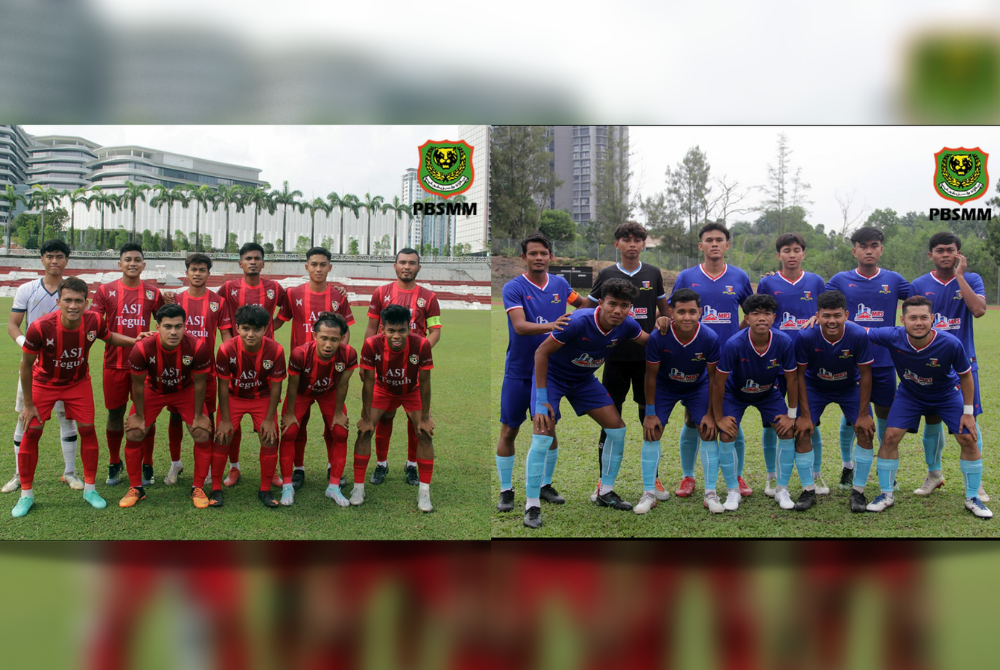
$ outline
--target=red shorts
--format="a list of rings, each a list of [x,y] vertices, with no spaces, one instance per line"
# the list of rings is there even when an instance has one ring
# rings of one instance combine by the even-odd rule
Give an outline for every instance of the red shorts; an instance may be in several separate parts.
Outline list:
[[[231,422],[235,430],[239,429],[240,423],[244,415],[249,414],[252,418],[254,430],[259,432],[261,424],[268,418],[267,413],[269,402],[269,397],[253,399],[246,399],[229,395],[229,413]],[[276,416],[272,416],[276,426],[277,426]]]
[[[190,426],[193,422],[195,413],[194,402],[194,391],[193,386],[167,395],[144,387],[144,419],[146,428],[153,425],[161,412],[165,408],[172,412],[180,415],[184,423]],[[133,402],[130,415],[136,414],[135,402]]]
[[[121,369],[105,368],[103,371],[103,390],[106,409],[114,409],[125,406],[131,397],[131,393],[132,375],[130,369]]]
[[[309,410],[314,401],[319,406],[321,413],[326,421],[327,425],[331,422],[336,410],[336,393],[330,393],[322,396],[308,396],[298,395],[295,402],[294,413],[295,419],[301,423],[305,415]],[[282,413],[287,412],[287,401],[283,404]],[[341,410],[346,415],[346,403]]]
[[[420,411],[422,408],[422,403],[420,395],[420,389],[418,388],[406,394],[400,395],[391,394],[384,391],[376,383],[374,390],[372,404],[372,408],[384,410],[386,412],[394,410],[402,406],[406,412]]]
[[[38,410],[42,423],[50,418],[54,405],[61,400],[64,404],[66,417],[83,424],[93,424],[95,415],[94,399],[90,377],[69,386],[42,385],[36,382],[32,384],[32,393],[33,403]],[[32,419],[31,424],[27,427],[41,425],[36,419]]]

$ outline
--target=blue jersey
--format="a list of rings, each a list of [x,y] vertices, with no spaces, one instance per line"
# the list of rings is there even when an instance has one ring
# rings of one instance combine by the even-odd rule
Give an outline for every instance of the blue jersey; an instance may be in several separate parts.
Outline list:
[[[569,322],[562,331],[554,331],[548,335],[564,345],[549,357],[549,377],[555,376],[567,383],[586,381],[601,366],[621,339],[635,339],[641,336],[643,332],[638,322],[628,315],[620,325],[606,332],[602,330],[597,320],[600,307],[575,310],[571,315]]]
[[[916,279],[911,286],[911,294],[922,295],[931,300],[934,314],[934,328],[946,331],[959,338],[969,357],[973,370],[978,370],[974,338],[973,323],[974,318],[963,297],[956,277],[944,283],[931,272]],[[975,293],[985,299],[985,292],[983,280],[977,273],[968,272],[963,275]]]
[[[818,295],[825,290],[825,282],[822,277],[814,273],[803,272],[793,283],[780,272],[775,275],[763,277],[757,287],[757,293],[772,295],[777,300],[778,306],[774,327],[790,336],[794,342],[809,319],[815,316],[817,311],[816,302]]]
[[[753,293],[748,275],[741,269],[727,264],[722,274],[714,278],[705,272],[702,264],[679,272],[671,291],[671,295],[681,288],[690,288],[700,295],[702,307],[702,323],[712,329],[719,338],[720,342],[724,342],[740,330],[740,309],[743,303]]]
[[[891,357],[903,387],[913,396],[932,403],[936,400],[951,399],[959,382],[958,375],[970,371],[971,367],[963,346],[957,338],[944,331],[932,330],[930,342],[920,349],[914,348],[908,339],[903,326],[868,330],[870,341],[886,348]]]
[[[907,299],[911,294],[910,284],[898,273],[879,268],[878,272],[872,277],[868,278],[858,273],[856,269],[838,273],[826,284],[826,290],[838,290],[847,297],[848,319],[865,327],[879,328],[896,326],[898,301]],[[874,360],[873,368],[890,367],[894,364],[888,352],[876,345],[873,349]]]
[[[797,365],[806,365],[805,378],[809,386],[833,394],[853,389],[860,379],[858,365],[870,365],[873,361],[868,335],[863,327],[846,321],[844,332],[840,339],[834,342],[828,341],[820,326],[801,331],[795,344],[795,354]]]
[[[699,324],[696,332],[690,341],[682,344],[672,326],[667,335],[662,335],[655,329],[646,345],[646,358],[648,362],[660,364],[656,382],[658,388],[665,388],[680,393],[685,393],[705,382],[707,378],[707,364],[716,365],[720,358],[719,339],[712,330]]]
[[[540,324],[554,322],[565,313],[568,302],[573,299],[574,291],[562,276],[547,274],[546,284],[540,287],[533,283],[523,274],[505,284],[502,291],[505,310],[509,314],[514,309],[523,309],[526,321]],[[505,376],[514,379],[531,379],[534,369],[534,355],[537,348],[548,337],[546,333],[535,335],[517,335],[508,317],[508,345],[505,364]]]
[[[772,328],[767,348],[762,352],[756,350],[750,338],[750,329],[746,328],[731,337],[722,348],[721,358],[717,368],[719,372],[728,373],[725,391],[743,402],[751,403],[767,397],[777,385],[778,376],[786,372],[791,372],[797,369],[794,353],[794,348],[790,337]]]

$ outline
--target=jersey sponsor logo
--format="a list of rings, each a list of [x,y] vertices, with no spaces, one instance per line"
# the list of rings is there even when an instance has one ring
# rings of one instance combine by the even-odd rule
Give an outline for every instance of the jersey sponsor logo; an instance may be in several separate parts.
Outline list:
[[[735,293],[733,290],[733,286],[731,285],[727,285],[726,284],[725,289],[722,293],[725,295],[735,295]]]
[[[266,295],[269,300],[274,299],[275,295],[275,291],[272,289],[267,289],[266,291]]]
[[[772,384],[766,384],[762,385],[749,378],[742,389],[740,389],[742,392],[750,394],[763,393],[771,389]]]
[[[961,318],[949,318],[939,313],[935,313],[934,316],[933,328],[944,330],[956,330],[961,328]]]
[[[334,366],[335,370],[339,373],[344,371],[346,366],[343,362],[336,362]]]
[[[848,372],[832,372],[821,367],[817,374],[818,378],[825,381],[840,381],[848,379]]]
[[[928,362],[927,365],[929,367],[940,367],[939,360],[938,358],[931,357]]]
[[[671,380],[680,382],[689,383],[697,382],[701,375],[700,374],[686,374],[680,371],[676,368],[672,368],[668,376]]]
[[[811,295],[811,291],[807,290],[803,292],[805,294],[799,299],[801,300],[812,301],[813,299]]]
[[[599,368],[604,362],[604,358],[595,359],[585,352],[570,362],[575,365],[582,367],[593,369]]]
[[[419,356],[416,354],[411,354],[408,359],[411,364],[416,365],[418,364],[419,360]]]
[[[145,295],[148,300],[153,300],[155,296],[155,294],[153,290],[145,290]]]
[[[648,312],[647,308],[639,307],[634,307],[630,309],[630,316],[638,320],[643,320],[647,318]]]
[[[882,283],[882,287],[879,291],[880,294],[890,294],[891,292],[889,285],[883,284]]]
[[[704,307],[702,322],[709,323],[727,324],[731,323],[732,313],[730,312],[720,312],[706,304]]]
[[[646,280],[642,281],[642,285],[639,290],[652,290],[653,286],[652,288],[650,281],[644,281]]]
[[[906,369],[903,376],[904,380],[909,380],[919,385],[928,386],[933,385],[933,378],[925,377],[921,377],[908,369]]]
[[[542,324],[548,322],[546,318],[543,316],[537,316],[535,319],[536,323]]]
[[[92,342],[96,339],[97,334],[96,331],[88,331],[86,335],[87,339]]]
[[[554,293],[551,301],[551,304],[556,304],[560,303],[560,297],[558,293]],[[418,305],[421,306],[422,308],[422,305]]]
[[[808,322],[808,319],[798,319],[789,312],[784,312],[782,318],[779,328],[779,330],[802,330]]]
[[[416,302],[417,306],[420,308],[424,308],[427,303],[426,302],[424,298],[418,298]],[[558,295],[556,295],[556,300],[553,302],[558,302]]]
[[[270,370],[273,366],[273,360],[266,359],[262,361],[262,366],[264,370]]]
[[[878,321],[880,322],[884,320],[884,311],[880,310],[874,310],[860,302],[855,317],[855,322],[871,322]]]
[[[186,366],[190,366],[191,365],[193,361],[193,357],[189,355],[184,355],[186,356],[182,356],[182,364]]]
[[[212,312],[217,312],[219,308],[219,303],[213,302],[209,302],[209,307]]]

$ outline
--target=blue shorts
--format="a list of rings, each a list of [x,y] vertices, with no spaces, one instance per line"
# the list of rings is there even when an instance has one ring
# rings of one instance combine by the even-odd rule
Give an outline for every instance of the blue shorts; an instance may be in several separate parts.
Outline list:
[[[856,386],[845,391],[834,393],[826,393],[807,382],[807,392],[810,415],[814,426],[819,426],[821,417],[828,404],[835,404],[839,406],[849,425],[854,425],[858,417],[860,405],[860,388]]]
[[[983,410],[981,402],[978,369],[974,369],[972,373],[973,374],[974,388],[974,416],[978,416],[983,413]]]
[[[592,375],[583,381],[567,383],[555,377],[550,373],[547,380],[548,400],[554,411],[556,422],[561,418],[560,407],[560,401],[563,397],[568,400],[578,416],[582,415],[591,410],[615,404],[603,385]],[[534,378],[530,381],[530,416],[534,417],[536,390],[536,382]]]
[[[502,384],[500,422],[512,428],[517,428],[525,421],[531,400],[532,379],[526,378],[515,378],[504,377]]]
[[[923,416],[939,416],[947,426],[950,433],[969,432],[960,430],[960,420],[963,413],[963,399],[961,391],[957,389],[949,396],[944,398],[938,397],[930,401],[916,398],[907,391],[905,387],[901,385],[897,391],[895,399],[890,409],[887,421],[889,427],[905,429],[909,431],[916,431]]]
[[[656,415],[663,425],[667,424],[675,404],[679,401],[688,411],[692,420],[696,426],[700,424],[703,418],[708,411],[709,399],[709,387],[708,382],[699,384],[693,384],[694,388],[686,393],[662,388],[658,385],[656,389],[655,398]]]
[[[893,403],[897,387],[897,379],[896,372],[894,367],[874,367],[871,369],[872,377],[871,402],[876,405],[886,407],[890,407]]]
[[[759,411],[764,426],[773,425],[776,416],[787,415],[788,410],[784,399],[776,387],[769,392],[761,395],[764,396],[752,403],[748,403],[732,395],[728,391],[724,393],[723,410],[723,416],[731,416],[735,418],[737,425],[739,425],[747,408],[753,406]]]

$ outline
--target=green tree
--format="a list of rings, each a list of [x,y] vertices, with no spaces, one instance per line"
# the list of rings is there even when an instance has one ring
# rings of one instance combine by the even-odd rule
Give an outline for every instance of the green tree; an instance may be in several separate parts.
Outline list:
[[[230,230],[230,207],[235,205],[237,213],[244,212],[243,187],[238,185],[229,186],[227,185],[220,185],[215,190],[212,201],[213,205],[213,211],[217,211],[219,205],[223,206],[226,214],[225,233],[223,239],[227,241],[223,251],[228,252],[229,250],[231,237]]]
[[[101,215],[101,225],[98,249],[102,251],[105,250],[105,211],[110,208],[111,213],[115,213],[118,209],[122,207],[122,196],[104,192],[100,186],[91,187],[91,194],[88,199],[92,203],[96,203],[100,209]]]
[[[295,208],[298,204],[297,198],[302,197],[303,193],[298,190],[289,190],[289,185],[287,180],[283,182],[283,190],[279,191],[278,190],[272,191],[271,196],[275,204],[283,207],[282,235],[280,247],[283,254],[286,251],[284,242],[287,238],[287,212],[289,204]]]
[[[303,254],[307,251],[314,246],[308,236],[300,235],[297,240],[295,251],[296,253]]]
[[[694,257],[697,240],[696,231],[706,222],[712,188],[710,181],[711,167],[706,154],[700,150],[700,146],[696,145],[688,150],[684,157],[672,171],[669,167],[666,172],[668,209],[677,214],[667,213],[666,229],[670,230],[678,219],[686,223],[686,239],[687,255]]]
[[[190,249],[189,244],[188,237],[180,230],[176,230],[175,233],[174,245],[175,250],[182,251],[186,251]]]
[[[877,209],[870,214],[865,222],[865,226],[869,226],[874,227],[882,231],[888,237],[895,237],[899,231],[901,220],[897,213],[891,208]]]
[[[70,205],[70,229],[69,242],[71,249],[74,248],[75,240],[75,210],[77,204],[84,204],[89,212],[91,204],[87,194],[87,187],[81,187],[71,191],[63,191],[62,195],[68,198]]]
[[[596,202],[595,219],[586,227],[585,234],[591,242],[606,242],[611,239],[613,231],[616,227],[632,218],[633,205],[630,196],[630,181],[632,173],[629,167],[630,148],[627,133],[617,126],[607,126],[607,151],[598,153],[596,165],[597,174],[594,191]]]
[[[154,208],[159,212],[165,207],[167,208],[167,216],[166,237],[167,251],[171,250],[172,243],[171,232],[171,217],[172,209],[174,204],[181,204],[184,208],[188,208],[191,198],[187,195],[185,187],[179,185],[169,188],[161,184],[157,184],[153,186],[154,194],[149,201],[149,205]]]
[[[264,252],[269,255],[274,254],[275,250],[275,246],[272,242],[268,242],[263,244]]]
[[[15,191],[13,185],[7,184],[4,191],[0,195],[0,200],[6,202],[7,206],[6,247],[9,250],[11,241],[11,226],[14,215],[14,211],[18,203],[25,204],[25,197]]]
[[[346,194],[339,196],[336,192],[332,192],[326,196],[331,208],[336,208],[340,210],[340,224],[338,254],[344,254],[344,210],[349,209],[353,213],[355,217],[359,217],[360,206],[360,202],[357,196],[353,194]]]
[[[144,183],[136,184],[130,181],[125,181],[125,190],[121,195],[123,207],[127,203],[132,212],[132,223],[131,240],[135,241],[137,232],[136,229],[136,203],[140,200],[146,203],[146,193],[150,190],[151,186]]]
[[[393,236],[394,240],[393,245],[393,254],[397,254],[399,249],[398,242],[398,233],[397,220],[404,214],[411,215],[411,207],[401,202],[398,196],[393,196],[393,202],[385,204],[382,209],[383,213],[393,211]]]
[[[202,237],[200,231],[200,214],[203,208],[207,215],[209,205],[214,203],[215,192],[209,185],[188,185],[187,188],[191,200],[195,203],[196,211],[196,227],[194,235],[194,249],[199,252],[202,251],[201,241]]]
[[[40,219],[40,234],[38,244],[40,247],[44,242],[44,222],[45,212],[48,206],[54,207],[60,203],[60,195],[58,191],[52,187],[46,188],[39,184],[35,184],[27,199],[33,208],[39,208],[41,216]]]
[[[253,207],[254,213],[253,240],[258,240],[258,217],[261,210],[265,209],[272,215],[276,210],[276,205],[273,199],[263,187],[256,187],[251,189],[244,189],[240,195],[242,204],[246,207]]]
[[[315,217],[317,210],[323,211],[328,217],[332,211],[332,206],[323,199],[317,197],[310,203],[303,203],[301,207],[309,210],[311,221],[311,226],[310,235],[308,239],[310,247],[315,246]],[[300,235],[300,240],[303,238]]]
[[[357,239],[351,237],[349,242],[348,251],[348,255],[359,255],[359,245]]]
[[[326,236],[321,240],[320,245],[328,250],[332,250],[336,241],[332,236]]]
[[[229,240],[226,246],[225,252],[229,253],[237,253],[239,248],[238,237],[236,233],[229,233]]]
[[[549,239],[557,241],[570,241],[576,238],[576,223],[574,222],[570,213],[564,210],[545,210],[541,213],[539,231],[546,235]]]
[[[791,158],[792,152],[789,146],[787,135],[779,132],[775,164],[768,164],[768,183],[760,187],[765,196],[761,206],[762,210],[774,209],[777,213],[777,234],[788,232],[785,219],[786,209],[790,206],[798,206],[803,207],[810,202],[805,199],[805,191],[812,187],[801,179],[801,168],[792,169]]]
[[[367,250],[365,254],[371,255],[372,248],[371,229],[371,218],[373,213],[379,211],[383,204],[384,200],[383,196],[372,196],[366,192],[364,202],[360,202],[360,207],[364,209],[368,213],[367,220],[366,245]]]
[[[547,205],[562,182],[556,178],[551,162],[553,157],[548,148],[550,138],[546,126],[496,126],[491,136],[490,153],[490,209],[493,235],[498,238],[517,237],[522,238],[537,228],[542,209]]]

